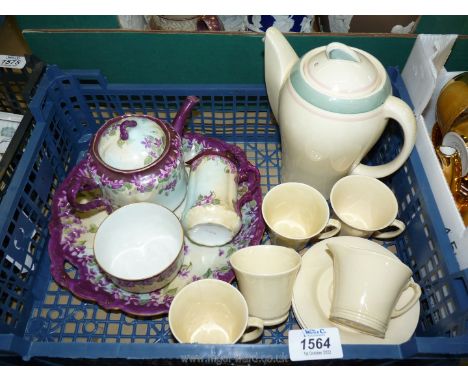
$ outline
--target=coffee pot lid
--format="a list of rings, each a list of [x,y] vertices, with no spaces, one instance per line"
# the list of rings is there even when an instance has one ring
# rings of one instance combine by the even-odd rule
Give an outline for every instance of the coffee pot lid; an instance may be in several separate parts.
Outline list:
[[[369,54],[359,49],[353,48],[341,43],[334,42],[326,46],[315,49],[306,54],[293,68],[291,74],[291,81],[294,88],[305,100],[318,107],[329,111],[341,113],[360,113],[372,110],[384,103],[386,99],[391,93],[391,86],[385,69],[377,59]]]
[[[120,170],[128,171],[141,169],[149,166],[161,158],[167,145],[167,139],[166,134],[162,127],[154,120],[142,115],[143,116],[127,116],[120,118],[104,127],[100,133],[101,134],[97,143],[97,152],[101,160],[107,165],[115,169]]]

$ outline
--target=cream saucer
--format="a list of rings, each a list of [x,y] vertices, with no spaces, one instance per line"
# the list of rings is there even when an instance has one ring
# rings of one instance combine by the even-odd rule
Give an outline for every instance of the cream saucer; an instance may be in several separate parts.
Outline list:
[[[338,327],[342,344],[400,344],[409,340],[417,327],[420,311],[420,304],[416,303],[408,312],[390,321],[385,338],[383,339],[364,334],[350,328],[333,323],[328,319],[331,305],[333,273],[333,260],[326,247],[327,243],[334,242],[346,245],[374,250],[383,254],[391,254],[388,250],[376,243],[369,240],[356,237],[342,236],[324,240],[316,244],[302,256],[302,265],[296,280],[293,292],[292,306],[296,318],[301,328],[317,328]],[[398,302],[397,307],[402,306],[412,297],[411,290],[404,292]]]

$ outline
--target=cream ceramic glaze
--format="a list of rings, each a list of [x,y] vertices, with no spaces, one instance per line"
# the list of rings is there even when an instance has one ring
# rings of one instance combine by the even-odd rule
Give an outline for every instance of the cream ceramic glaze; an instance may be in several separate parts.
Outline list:
[[[169,210],[159,205],[151,203],[135,203],[123,207],[110,214],[99,227],[94,240],[94,252],[97,263],[111,278],[114,283],[125,290],[137,293],[147,293],[163,287],[169,283],[177,274],[182,264],[183,258],[183,230],[177,217]]]
[[[270,238],[273,244],[280,245],[292,248],[298,251],[305,247],[310,240],[322,240],[336,235],[339,231],[341,227],[340,222],[334,219],[329,219],[329,208],[325,199],[317,190],[312,187],[302,183],[289,182],[280,184],[272,188],[265,196],[262,205],[262,214],[265,222],[269,228]]]
[[[398,211],[398,204],[395,195],[384,183],[377,179],[368,176],[358,175],[350,175],[341,179],[333,186],[330,196],[330,201],[334,212],[341,222],[340,236],[346,236],[371,237],[378,239],[389,239],[395,237],[403,232],[405,228],[405,224],[396,218]],[[389,227],[391,230],[384,232],[378,232]]]
[[[297,252],[289,248],[272,245],[258,245],[244,248],[234,253],[229,261],[235,272],[239,288],[246,300],[250,314],[263,320],[265,326],[276,325],[282,323],[287,319],[290,308],[294,283],[301,264],[301,257]]]
[[[234,164],[224,157],[215,155],[206,155],[197,159],[192,163],[189,179],[185,207],[182,217],[182,224],[187,236],[195,243],[208,246],[216,246],[223,245],[231,241],[241,228],[241,221],[240,214],[237,208],[237,170]]]
[[[281,178],[282,182],[302,182],[317,188],[327,199],[334,183],[342,177],[351,173],[373,176],[378,178],[386,176],[398,170],[408,157],[415,143],[416,124],[413,112],[406,103],[391,95],[391,87],[386,73],[382,65],[371,55],[361,50],[336,43],[310,51],[300,60],[283,35],[276,28],[269,28],[266,33],[265,42],[265,76],[268,96],[272,110],[280,126],[282,149],[282,161]],[[377,166],[367,166],[359,163],[377,141],[381,135],[389,119],[394,119],[401,125],[404,135],[404,143],[398,156],[388,163]]]
[[[384,338],[390,319],[400,316],[412,308],[418,301],[421,294],[421,289],[411,278],[412,270],[390,254],[382,254],[375,251],[333,243],[326,244],[333,255],[333,265],[334,273],[332,306],[329,319],[340,324],[349,326],[357,330],[380,338]],[[410,287],[413,291],[413,297],[402,307],[396,310],[396,305],[403,292]]]
[[[376,242],[358,237],[338,236],[317,243],[308,250],[302,257],[302,265],[294,285],[292,305],[296,319],[302,328],[315,328],[338,327],[342,344],[374,344],[378,345],[389,344],[399,344],[407,342],[412,336],[418,324],[420,315],[420,304],[416,303],[409,311],[397,317],[391,319],[386,332],[385,338],[380,338],[363,333],[344,325],[331,322],[329,318],[331,307],[331,301],[333,297],[333,259],[327,246],[330,242],[349,246],[367,249],[396,258],[393,254],[384,247]],[[402,294],[396,306],[398,309],[406,305],[413,297],[414,293],[412,289],[407,289]]]
[[[180,343],[227,344],[232,344],[238,342],[250,342],[259,337],[263,332],[263,321],[257,318],[249,316],[248,305],[241,293],[231,285],[223,281],[212,279],[202,279],[187,285],[177,294],[171,304],[168,317],[171,332]],[[246,333],[249,327],[254,330]]]

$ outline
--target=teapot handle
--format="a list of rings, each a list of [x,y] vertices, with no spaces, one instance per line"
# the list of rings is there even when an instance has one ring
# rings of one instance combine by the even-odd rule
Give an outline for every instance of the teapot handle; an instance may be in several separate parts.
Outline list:
[[[415,144],[416,138],[416,121],[412,110],[405,102],[398,98],[393,96],[389,96],[383,106],[384,118],[388,118],[396,120],[400,125],[403,131],[404,139],[403,145],[399,154],[392,160],[385,164],[374,166],[370,166],[362,164],[357,165],[351,172],[351,174],[360,175],[364,175],[379,178],[385,177],[397,171],[402,166],[409,156]]]
[[[67,190],[66,196],[68,201],[74,210],[80,212],[86,212],[95,209],[105,207],[109,215],[112,211],[112,208],[110,202],[103,198],[97,198],[93,200],[86,203],[78,203],[77,198],[79,192],[84,191],[88,191],[99,188],[99,187],[92,178],[79,173],[72,181],[70,186]]]

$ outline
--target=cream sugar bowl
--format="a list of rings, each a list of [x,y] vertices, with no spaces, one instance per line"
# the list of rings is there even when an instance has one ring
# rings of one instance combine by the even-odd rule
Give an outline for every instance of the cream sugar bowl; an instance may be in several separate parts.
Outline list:
[[[416,121],[412,111],[406,103],[392,95],[391,83],[383,65],[374,57],[365,51],[336,42],[311,50],[300,59],[280,31],[273,27],[267,30],[265,38],[265,79],[269,101],[280,128],[282,152],[281,182],[303,182],[317,189],[328,199],[331,188],[338,179],[349,174],[369,175],[378,178],[387,176],[399,169],[409,156],[415,144],[416,130]],[[381,136],[389,119],[397,120],[403,130],[404,142],[398,155],[388,163],[376,166],[369,166],[359,163]]]
[[[198,98],[189,95],[179,110],[172,124],[157,118],[146,115],[125,115],[108,120],[97,132],[94,136],[87,156],[87,169],[90,174],[81,174],[74,181],[70,188],[67,196],[70,203],[75,209],[82,212],[101,207],[107,207],[108,211],[131,203],[142,202],[156,203],[175,211],[185,198],[187,183],[187,175],[185,171],[182,149],[182,139],[184,124],[191,110],[198,102]],[[81,190],[98,187],[102,192],[103,196],[86,203],[81,204],[76,201],[77,195]]]

